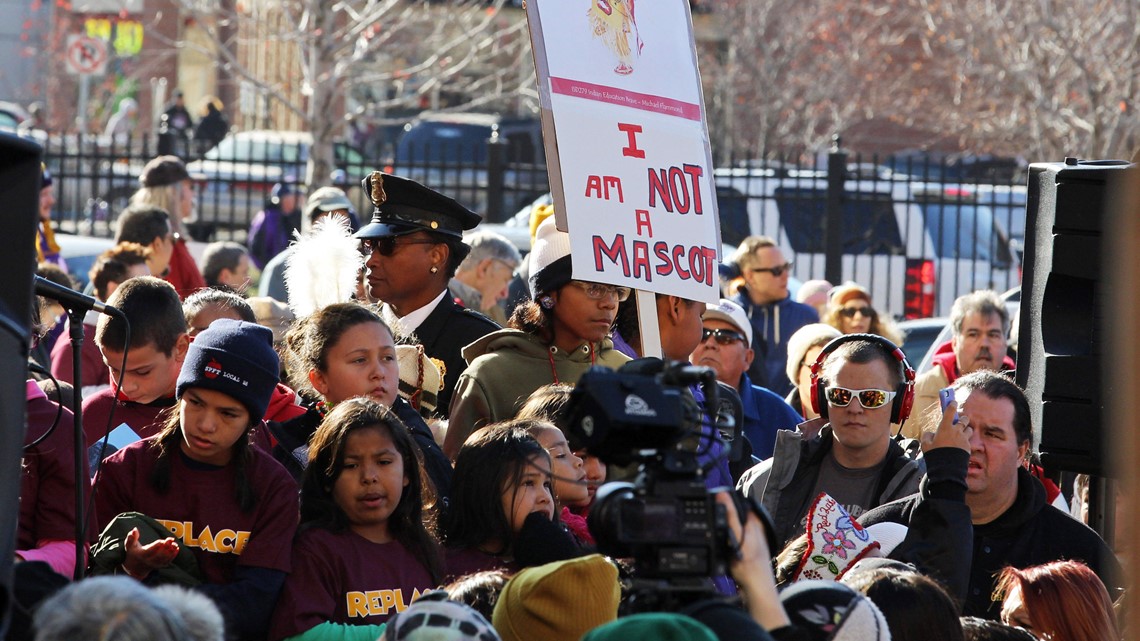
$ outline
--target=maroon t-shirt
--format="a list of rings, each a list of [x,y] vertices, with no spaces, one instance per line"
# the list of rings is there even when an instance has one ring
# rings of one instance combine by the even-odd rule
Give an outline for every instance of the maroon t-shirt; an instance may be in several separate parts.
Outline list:
[[[94,340],[96,325],[85,321],[83,341],[81,345],[81,363],[82,385],[85,387],[110,384],[110,371],[103,359],[102,354]],[[73,353],[68,329],[66,327],[53,347],[51,354],[51,373],[58,379],[74,385],[75,381],[73,362]]]
[[[196,463],[178,451],[170,455],[171,469],[170,488],[166,494],[159,494],[150,483],[157,454],[150,446],[152,438],[132,444],[116,452],[104,461],[96,489],[96,514],[100,531],[119,513],[134,511],[151,516],[168,527],[180,544],[191,549],[208,583],[229,583],[237,566],[289,571],[291,544],[299,518],[296,482],[278,462],[258,448],[253,448],[245,471],[257,502],[250,512],[240,511],[235,494],[236,470],[233,464],[220,467]]]
[[[112,431],[124,422],[143,439],[158,434],[165,420],[165,415],[160,416],[162,412],[175,404],[174,397],[160,399],[148,404],[116,400],[114,387],[110,387],[84,399],[82,406],[83,416],[83,425],[87,448],[103,438],[108,428],[107,418],[114,406],[113,424],[109,427]]]
[[[72,411],[63,408],[57,425],[50,435],[37,445],[24,451],[20,475],[21,479],[17,549],[28,550],[36,548],[40,540],[75,540],[75,472]],[[40,393],[27,401],[27,417],[28,427],[24,441],[25,447],[43,435],[55,421],[60,407]],[[81,481],[86,491],[88,472],[84,456]]]
[[[294,544],[292,556],[293,570],[286,580],[274,614],[269,639],[273,641],[300,634],[323,622],[353,625],[378,625],[384,623],[393,615],[404,610],[424,591],[436,587],[426,567],[396,541],[380,544],[372,542],[350,531],[335,533],[322,528],[311,528],[301,533]]]

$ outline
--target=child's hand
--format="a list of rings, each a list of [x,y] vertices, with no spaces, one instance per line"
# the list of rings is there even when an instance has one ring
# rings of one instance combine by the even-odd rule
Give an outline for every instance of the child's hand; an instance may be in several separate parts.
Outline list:
[[[123,563],[123,568],[128,575],[139,580],[143,580],[154,570],[170,565],[179,552],[179,545],[172,536],[146,545],[140,545],[140,534],[138,528],[133,528],[124,539],[124,549],[126,557]]]
[[[969,416],[957,414],[958,405],[956,401],[950,401],[943,410],[942,417],[936,432],[924,432],[921,437],[921,448],[923,452],[942,447],[955,447],[971,452],[970,439],[973,430],[969,425]]]

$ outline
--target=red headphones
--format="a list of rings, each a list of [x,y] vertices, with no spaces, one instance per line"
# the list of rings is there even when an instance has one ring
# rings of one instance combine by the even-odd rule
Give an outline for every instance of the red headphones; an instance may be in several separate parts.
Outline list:
[[[832,340],[824,347],[811,367],[811,402],[814,409],[822,418],[828,418],[828,405],[825,394],[826,381],[821,378],[821,371],[826,357],[841,345],[848,342],[863,341],[875,343],[893,356],[900,366],[901,382],[895,391],[896,395],[892,403],[890,422],[901,426],[910,415],[914,400],[914,391],[915,371],[910,365],[901,349],[889,340],[879,335],[864,333],[842,335]]]

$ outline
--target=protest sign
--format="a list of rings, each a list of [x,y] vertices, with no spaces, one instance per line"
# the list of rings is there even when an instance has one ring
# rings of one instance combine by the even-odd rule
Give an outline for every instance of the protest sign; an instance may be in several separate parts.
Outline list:
[[[558,227],[570,233],[574,277],[709,302],[719,299],[718,263],[720,246],[713,171],[688,1],[674,0],[645,4],[631,0],[589,0],[583,3],[560,0],[527,0],[527,12],[537,70],[545,141]]]

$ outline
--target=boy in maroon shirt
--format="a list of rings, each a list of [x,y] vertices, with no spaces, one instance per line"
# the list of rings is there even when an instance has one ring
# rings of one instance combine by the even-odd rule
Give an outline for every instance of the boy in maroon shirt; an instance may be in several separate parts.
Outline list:
[[[143,439],[158,433],[161,421],[159,414],[174,404],[175,384],[190,342],[181,302],[173,286],[157,277],[141,276],[124,281],[109,298],[108,304],[122,311],[130,324],[130,344],[127,350],[127,325],[118,318],[106,315],[100,317],[95,334],[95,340],[110,371],[112,386],[83,400],[83,427],[88,448],[120,425],[125,424]],[[114,425],[108,425],[108,417],[114,408]],[[123,369],[124,351],[129,351],[127,363]]]

